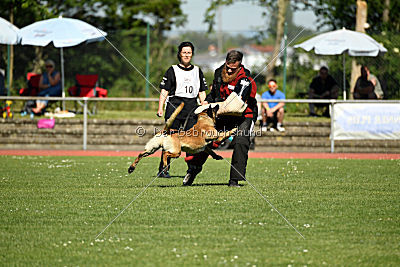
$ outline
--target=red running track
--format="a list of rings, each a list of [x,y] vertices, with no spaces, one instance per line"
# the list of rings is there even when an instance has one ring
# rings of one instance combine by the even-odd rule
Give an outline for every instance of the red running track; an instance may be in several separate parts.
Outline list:
[[[249,158],[270,158],[293,159],[382,159],[387,160],[396,159],[400,159],[400,154],[369,153],[302,153],[280,152],[249,152]],[[86,151],[82,150],[0,150],[0,155],[30,156],[104,156],[135,157],[142,151],[111,151],[89,150]],[[218,154],[226,158],[230,158],[232,154],[232,151],[217,151]],[[160,150],[151,156],[160,157]]]

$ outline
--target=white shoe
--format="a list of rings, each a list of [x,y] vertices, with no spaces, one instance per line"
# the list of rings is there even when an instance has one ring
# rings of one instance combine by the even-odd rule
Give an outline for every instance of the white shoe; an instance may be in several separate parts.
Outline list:
[[[285,130],[285,128],[281,126],[277,126],[276,129],[280,132],[284,132]]]
[[[262,126],[261,128],[262,132],[267,132],[268,130],[269,129],[265,126]]]
[[[275,130],[276,129],[272,127],[270,128],[269,129],[270,132],[274,132]]]

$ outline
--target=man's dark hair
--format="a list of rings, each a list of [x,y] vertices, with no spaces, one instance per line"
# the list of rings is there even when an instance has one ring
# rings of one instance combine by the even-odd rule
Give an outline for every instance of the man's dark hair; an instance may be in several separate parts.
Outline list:
[[[226,62],[230,64],[237,62],[241,62],[243,58],[243,53],[239,52],[241,51],[234,50],[230,50],[232,51],[229,51],[226,57]]]
[[[273,82],[277,84],[277,81],[274,79],[270,79],[267,84],[270,84],[268,83]]]
[[[323,70],[327,72],[328,72],[328,68],[326,66],[322,66],[320,69],[320,71],[324,71]]]
[[[192,53],[192,57],[194,54],[194,46],[191,42],[187,41],[184,42],[183,42],[178,46],[178,50],[177,57],[180,62],[181,60],[180,54],[183,48],[186,47],[191,47]]]

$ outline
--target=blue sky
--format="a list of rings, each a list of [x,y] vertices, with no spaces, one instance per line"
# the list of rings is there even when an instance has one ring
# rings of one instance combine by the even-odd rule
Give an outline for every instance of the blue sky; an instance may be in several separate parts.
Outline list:
[[[243,2],[239,1],[230,6],[227,6],[222,9],[222,30],[233,34],[237,33],[241,33],[245,34],[252,30],[259,29],[266,29],[268,25],[268,18],[261,15],[264,9],[256,5],[256,1]],[[207,31],[207,24],[203,23],[205,11],[209,5],[209,0],[187,0],[182,6],[183,13],[187,14],[188,21],[184,28],[179,28],[178,31]],[[299,11],[294,14],[294,21],[297,25],[316,30],[315,25],[316,18],[312,11]]]

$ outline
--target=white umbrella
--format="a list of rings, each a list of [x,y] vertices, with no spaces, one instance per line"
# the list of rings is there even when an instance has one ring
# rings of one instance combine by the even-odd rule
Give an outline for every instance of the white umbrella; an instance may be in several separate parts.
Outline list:
[[[338,55],[343,54],[343,93],[344,99],[346,99],[345,76],[345,58],[344,54],[347,52],[350,56],[368,56],[375,57],[388,51],[387,49],[366,34],[349,30],[343,29],[320,34],[300,44],[295,45],[294,48],[302,48],[307,51],[314,49],[315,54],[320,55]]]
[[[64,69],[63,48],[74,46],[86,41],[87,42],[99,41],[103,40],[107,33],[83,21],[77,19],[65,18],[60,17],[36,22],[21,29],[19,33],[22,45],[46,46],[52,42],[55,47],[60,48],[62,87],[62,96],[65,97],[64,86]]]
[[[10,50],[9,45],[13,45],[18,43],[19,41],[18,35],[19,29],[8,21],[0,17],[0,44],[6,44],[8,45],[7,54],[7,84],[8,82],[7,90],[7,94],[9,94],[10,86],[10,81],[9,77],[10,71]]]
[[[18,43],[18,35],[19,29],[15,26],[6,20],[0,17],[0,43],[3,44],[13,45]]]

